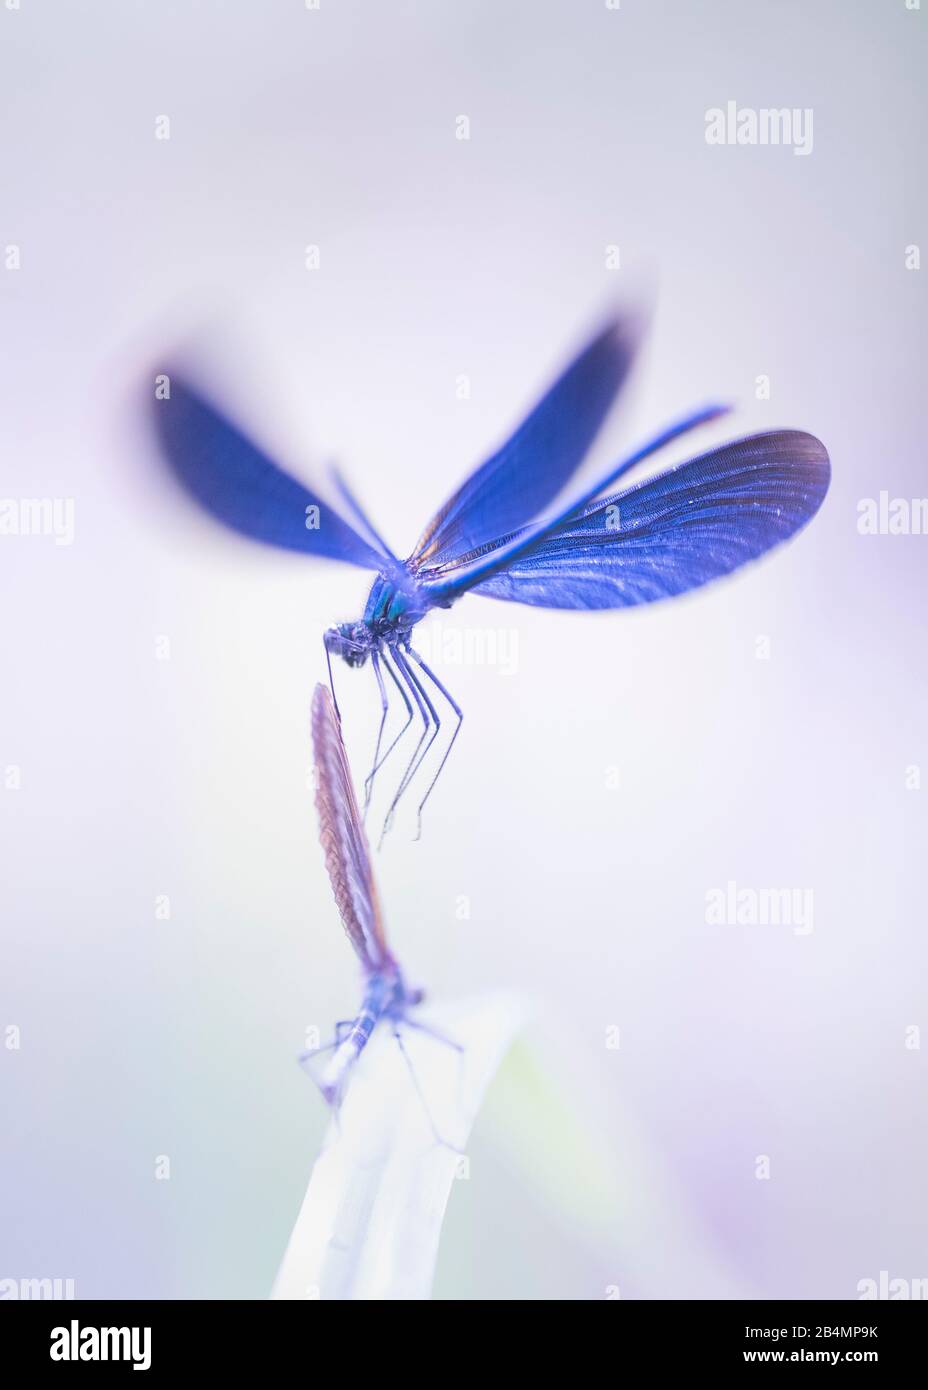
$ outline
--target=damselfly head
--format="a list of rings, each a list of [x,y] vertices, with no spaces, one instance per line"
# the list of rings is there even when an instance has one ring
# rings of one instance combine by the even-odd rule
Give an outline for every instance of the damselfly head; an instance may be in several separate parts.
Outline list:
[[[365,663],[371,651],[373,639],[369,627],[363,622],[358,622],[338,624],[327,629],[324,634],[324,646],[330,654],[340,656],[349,666],[360,667]]]

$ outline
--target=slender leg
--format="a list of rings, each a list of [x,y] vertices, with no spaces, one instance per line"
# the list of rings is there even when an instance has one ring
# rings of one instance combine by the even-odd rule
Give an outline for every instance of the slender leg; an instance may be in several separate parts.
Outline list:
[[[441,1135],[436,1126],[407,1051],[403,1042],[398,1025],[394,1030],[394,1035],[410,1075],[414,1088],[419,1099],[433,1135],[438,1144],[449,1149],[458,1154],[463,1154],[464,1150],[448,1141]]]
[[[393,658],[400,676],[413,698],[423,722],[423,729],[415,748],[385,817],[378,844],[378,848],[382,847],[383,840],[389,829],[396,806],[407,782],[410,771],[415,763],[423,742],[427,737],[431,726],[428,713],[421,692],[421,688],[412,676],[411,672],[398,649],[393,648]]]
[[[334,681],[332,669],[331,656],[328,647],[325,647],[327,665],[330,689],[336,714],[340,724],[341,717],[334,686]]]
[[[386,691],[380,667],[380,659],[376,651],[371,651],[371,660],[378,686],[381,701],[382,711],[375,748],[372,769],[364,784],[364,813],[366,814],[370,800],[375,772],[377,767],[385,723],[387,718],[389,705]]]
[[[453,710],[457,718],[457,724],[436,771],[417,809],[417,840],[421,835],[423,808],[432,792],[450,754],[463,722],[463,712],[444,685],[430,668],[412,648],[407,647],[408,654],[443,695]]]
[[[316,1048],[307,1049],[298,1056],[298,1063],[302,1066],[308,1061],[320,1054],[335,1050],[341,1045],[354,1023],[353,1019],[338,1021],[335,1026],[335,1036],[333,1040]]]
[[[380,661],[394,683],[405,705],[407,713],[407,719],[400,731],[396,734],[389,746],[380,759],[374,766],[365,783],[365,811],[369,802],[374,778],[378,772],[408,729],[413,719],[413,708],[404,686],[393,669],[388,657],[386,648],[380,654]]]
[[[465,1047],[454,1039],[436,1028],[411,1018],[407,1015],[403,1015],[403,1021],[407,1026],[420,1032],[440,1043],[449,1047],[458,1054],[458,1075],[457,1080],[458,1094],[460,1098],[464,1077],[464,1061],[466,1053]]]
[[[381,837],[381,844],[384,835],[390,827],[395,810],[404,792],[415,776],[440,729],[440,721],[436,710],[424,687],[406,661],[398,647],[393,652],[394,659],[418,705],[424,724],[423,732],[400,782],[387,813]],[[430,721],[434,721],[434,730]]]
[[[301,1067],[307,1061],[321,1053],[333,1050],[339,1046],[341,1040],[337,1035],[334,1040],[318,1047],[306,1050],[299,1054],[297,1059]]]
[[[441,723],[437,710],[431,700],[423,683],[412,669],[403,654],[402,659],[404,671],[419,692],[426,706],[434,724],[434,728],[425,747],[415,763],[414,767],[408,772],[400,789],[400,796],[411,783],[425,759],[440,731]]]
[[[403,1021],[405,1025],[430,1037],[434,1040],[443,1044],[462,1054],[465,1050],[464,1046],[444,1033],[420,1021],[404,1016]]]

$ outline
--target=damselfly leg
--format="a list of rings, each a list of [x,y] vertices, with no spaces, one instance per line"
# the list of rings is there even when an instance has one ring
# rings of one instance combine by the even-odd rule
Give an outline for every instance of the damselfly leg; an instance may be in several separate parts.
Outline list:
[[[334,685],[334,679],[331,658],[331,654],[327,646],[325,646],[326,659],[329,681],[329,685],[335,712],[340,724],[340,712]]]
[[[422,1033],[442,1044],[447,1046],[462,1055],[465,1050],[463,1045],[446,1034],[423,1022],[404,1016],[403,1022],[406,1026]]]
[[[400,663],[405,676],[422,698],[431,721],[428,738],[421,752],[417,751],[418,756],[414,756],[398,788],[395,799],[397,803],[402,795],[414,779],[427,756],[440,731],[441,723],[438,713],[423,683],[412,669],[403,653],[397,649],[394,653],[395,659]]]
[[[412,1083],[425,1115],[430,1129],[437,1143],[459,1155],[463,1155],[465,1151],[445,1138],[440,1132],[436,1126],[425,1096],[422,1090],[400,1032],[398,1023],[394,1028],[394,1036],[409,1073]],[[409,1019],[403,1019],[405,1023],[409,1024]]]
[[[364,784],[364,802],[363,811],[365,816],[369,805],[375,773],[378,766],[378,761],[385,723],[388,715],[389,705],[387,694],[380,667],[380,657],[374,650],[371,654],[371,662],[377,682],[380,696],[382,710],[375,747],[372,769]]]
[[[400,801],[417,775],[440,732],[442,720],[424,682],[429,682],[452,709],[457,721],[449,742],[418,806],[416,840],[421,836],[423,808],[433,791],[459,733],[463,720],[463,711],[441,680],[416,651],[407,643],[402,650],[399,645],[382,648],[379,654],[372,654],[381,697],[381,722],[376,743],[374,764],[365,782],[364,810],[366,814],[371,798],[375,776],[406,731],[413,718],[413,702],[422,720],[422,730],[394,794],[383,822],[378,849],[392,825],[395,812]],[[379,667],[381,662],[403,698],[407,711],[407,720],[382,756],[380,751],[388,704],[386,690]]]
[[[373,789],[373,782],[377,774],[408,729],[413,719],[413,708],[405,689],[393,668],[389,659],[387,650],[385,647],[379,656],[380,661],[398,690],[406,708],[407,716],[405,724],[394,737],[389,746],[380,758],[375,760],[374,764],[364,784],[365,792],[364,810],[366,815]]]
[[[426,704],[421,687],[412,674],[399,649],[394,646],[392,656],[399,674],[416,705],[423,723],[423,730],[421,734],[385,817],[378,843],[378,849],[382,846],[384,838],[390,827],[397,804],[408,782],[410,774],[417,762],[418,756],[423,743],[428,737],[431,726]]]
[[[332,1051],[340,1045],[341,1040],[336,1033],[336,1038],[329,1042],[321,1045],[317,1047],[308,1049],[299,1054],[297,1060],[300,1066],[304,1067],[305,1063],[325,1052]]]
[[[423,808],[432,792],[445,765],[460,731],[463,720],[463,712],[444,685],[426,663],[411,647],[407,647],[408,654],[432,682],[445,698],[457,717],[457,723],[436,771],[417,809],[417,840],[421,836]]]

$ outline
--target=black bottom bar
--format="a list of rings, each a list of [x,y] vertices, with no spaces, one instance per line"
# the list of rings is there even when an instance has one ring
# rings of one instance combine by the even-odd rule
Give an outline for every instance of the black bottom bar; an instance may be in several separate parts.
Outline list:
[[[331,1357],[342,1351],[346,1371],[357,1370],[360,1346],[370,1347],[383,1313],[373,1308],[308,1301],[304,1303],[0,1301],[0,1343],[4,1371],[43,1372],[67,1378],[86,1370],[97,1376],[130,1373],[137,1367],[147,1376],[174,1375],[188,1367],[236,1377],[281,1366],[314,1380],[331,1379]],[[578,1372],[600,1339],[618,1380],[623,1365],[654,1370],[683,1369],[699,1375],[732,1368],[793,1367],[901,1369],[922,1362],[928,1325],[924,1302],[653,1302],[604,1300],[598,1307],[568,1302],[541,1330],[521,1330],[519,1316],[509,1313],[499,1351],[506,1347],[524,1361],[527,1351],[540,1352],[569,1338],[578,1351]],[[395,1373],[413,1374],[423,1352],[421,1334],[431,1347],[426,1378],[431,1385],[442,1380],[441,1330],[449,1305],[438,1302],[407,1324],[403,1313],[393,1314],[387,1334]],[[487,1315],[454,1309],[447,1343],[456,1372],[461,1373],[463,1349],[471,1349],[476,1374],[487,1375],[489,1346],[480,1335]],[[574,1327],[582,1324],[582,1343],[573,1340]],[[430,1324],[440,1335],[437,1344],[429,1338]]]

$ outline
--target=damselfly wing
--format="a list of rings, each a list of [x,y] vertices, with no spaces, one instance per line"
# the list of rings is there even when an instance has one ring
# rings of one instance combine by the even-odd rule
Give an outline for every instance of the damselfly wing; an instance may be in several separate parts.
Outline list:
[[[324,636],[331,685],[331,657],[339,655],[350,667],[372,662],[381,708],[373,765],[365,789],[415,721],[420,732],[386,814],[385,831],[401,798],[420,772],[440,731],[444,704],[454,714],[455,726],[418,805],[419,818],[460,731],[463,712],[448,688],[412,646],[413,629],[435,607],[446,608],[468,592],[540,607],[596,610],[625,607],[675,597],[724,576],[787,540],[815,515],[829,487],[830,465],[826,449],[814,436],[793,430],[771,431],[727,444],[621,491],[606,494],[619,479],[679,436],[723,414],[724,407],[708,405],[671,425],[562,506],[555,503],[583,460],[629,374],[639,336],[633,320],[618,318],[607,325],[559,377],[506,443],[477,468],[433,517],[407,561],[397,560],[341,479],[338,490],[364,536],[310,488],[282,470],[180,373],[170,373],[170,397],[155,402],[156,429],[166,458],[180,483],[216,518],[252,539],[373,570],[376,575],[361,617],[329,627]],[[404,721],[399,734],[381,751],[392,692],[403,703]]]

